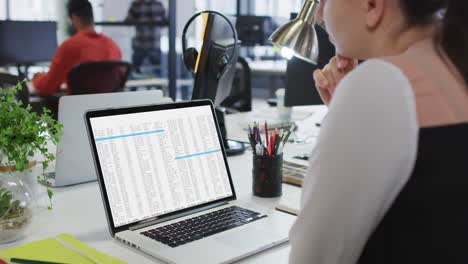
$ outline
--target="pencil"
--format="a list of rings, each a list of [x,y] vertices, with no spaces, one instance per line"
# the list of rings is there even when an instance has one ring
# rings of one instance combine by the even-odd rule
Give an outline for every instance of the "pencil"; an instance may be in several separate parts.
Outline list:
[[[269,141],[268,139],[269,135],[268,130],[268,126],[266,120],[265,121],[265,126],[264,124],[265,129],[266,143],[267,147],[269,145]]]
[[[11,258],[10,261],[11,263],[28,264],[65,264],[61,262],[58,262],[42,261],[29,259],[15,258]]]
[[[290,130],[289,130],[285,137],[284,141],[284,145],[286,143],[289,138],[292,131]]]

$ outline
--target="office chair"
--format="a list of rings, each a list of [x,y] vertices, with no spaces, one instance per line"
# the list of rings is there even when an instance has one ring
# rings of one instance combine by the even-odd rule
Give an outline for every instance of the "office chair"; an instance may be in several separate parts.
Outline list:
[[[94,62],[82,63],[74,67],[70,72],[68,78],[69,83],[71,86],[71,94],[74,95],[86,94],[103,93],[118,92],[123,91],[130,71],[132,67],[130,63],[119,61],[98,61]]]
[[[123,90],[131,68],[131,64],[126,62],[118,61],[96,61],[94,62],[88,62],[79,64],[72,68],[68,76],[68,84],[71,85],[71,95],[91,94],[102,93],[119,92]],[[51,111],[51,116],[58,120],[58,113],[59,101],[61,94],[42,97],[43,105]]]
[[[251,111],[252,107],[252,99],[251,70],[247,61],[243,57],[238,57],[236,74],[235,75],[231,92],[229,96],[221,103],[221,106],[225,107],[228,113],[235,112],[246,112]]]
[[[24,83],[21,83],[22,79],[18,76],[5,73],[0,73],[0,87],[6,88],[13,87],[20,83],[21,88],[22,89],[18,91],[17,96],[17,100],[23,102],[23,106],[26,107],[29,103],[29,91],[27,87]]]

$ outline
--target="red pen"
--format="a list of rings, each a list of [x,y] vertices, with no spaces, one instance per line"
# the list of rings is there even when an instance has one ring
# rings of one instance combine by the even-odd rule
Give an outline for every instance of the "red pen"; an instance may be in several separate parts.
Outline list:
[[[271,149],[272,147],[273,134],[271,134],[270,137],[268,147],[268,153],[270,157],[272,153]]]
[[[270,141],[270,146],[271,144],[270,151],[271,151],[270,156],[273,156],[275,151],[275,144],[277,136],[277,129],[275,129],[275,132],[274,130],[273,135]]]
[[[265,120],[265,126],[264,124],[265,129],[266,141],[266,145],[268,149],[269,144],[269,140],[268,138],[269,136],[267,123]]]

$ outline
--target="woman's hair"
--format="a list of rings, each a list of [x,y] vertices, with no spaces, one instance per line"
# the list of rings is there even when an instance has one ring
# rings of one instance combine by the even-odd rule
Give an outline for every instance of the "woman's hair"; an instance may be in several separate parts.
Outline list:
[[[438,14],[443,14],[443,20],[441,30],[439,33],[438,43],[443,50],[454,64],[462,75],[467,85],[468,83],[468,52],[465,51],[468,46],[468,0],[400,0],[403,11],[405,12],[410,24],[425,25],[423,24],[431,23]]]
[[[69,0],[67,7],[69,18],[73,15],[77,16],[86,24],[92,24],[94,21],[93,11],[91,3],[87,0]]]

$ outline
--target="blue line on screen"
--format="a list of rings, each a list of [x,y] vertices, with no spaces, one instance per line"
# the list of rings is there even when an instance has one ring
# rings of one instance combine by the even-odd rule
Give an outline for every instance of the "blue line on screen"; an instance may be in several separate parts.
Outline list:
[[[192,157],[204,155],[210,154],[214,153],[219,152],[222,150],[220,149],[216,150],[215,150],[204,152],[198,153],[182,156],[176,157],[176,160],[178,160]]]
[[[99,138],[95,139],[95,141],[103,141],[116,139],[121,138],[131,137],[136,136],[140,136],[144,135],[160,133],[164,132],[164,130],[155,130],[153,131],[140,132],[138,133],[127,134],[116,136],[107,137]]]

